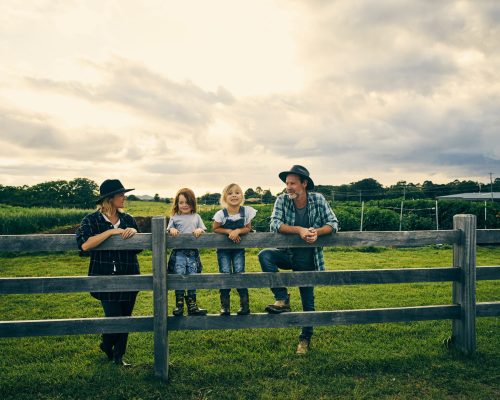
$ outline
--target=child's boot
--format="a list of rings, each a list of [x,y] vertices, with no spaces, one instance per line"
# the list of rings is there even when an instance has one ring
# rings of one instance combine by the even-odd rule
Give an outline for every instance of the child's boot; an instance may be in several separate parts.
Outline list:
[[[207,314],[207,310],[199,308],[196,302],[196,298],[191,296],[186,296],[188,315],[200,315],[202,316]]]
[[[238,315],[246,315],[250,314],[249,302],[249,298],[248,289],[244,288],[242,289],[238,289],[238,292],[240,296],[240,308],[237,312]]]
[[[225,289],[221,289],[220,292],[220,298],[221,304],[220,315],[230,315],[230,295],[229,290]]]
[[[176,306],[173,310],[173,315],[176,316],[181,316],[183,315],[184,305],[184,298],[182,294],[180,295],[176,295]]]

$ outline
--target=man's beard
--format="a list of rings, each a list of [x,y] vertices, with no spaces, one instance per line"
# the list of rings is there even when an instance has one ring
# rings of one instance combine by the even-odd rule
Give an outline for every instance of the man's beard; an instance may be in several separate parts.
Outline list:
[[[295,193],[287,193],[288,198],[291,200],[293,200],[297,198],[298,196],[298,194],[294,192]]]

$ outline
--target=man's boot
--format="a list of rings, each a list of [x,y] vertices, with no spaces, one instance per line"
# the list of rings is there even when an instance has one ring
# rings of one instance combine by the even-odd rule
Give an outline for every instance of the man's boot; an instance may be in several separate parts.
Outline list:
[[[186,297],[188,315],[200,315],[202,316],[207,314],[207,310],[199,308],[196,302],[196,301],[195,297],[187,296]]]
[[[230,295],[225,293],[220,292],[220,300],[221,304],[220,315],[230,315]]]
[[[287,296],[288,297],[284,300],[276,300],[274,304],[269,304],[271,305],[266,306],[265,310],[269,313],[275,314],[279,314],[285,312],[289,312],[291,311],[290,302],[290,293],[288,293]]]
[[[173,310],[173,315],[176,316],[181,316],[183,315],[184,305],[184,299],[183,295],[176,295],[176,306]]]
[[[299,340],[299,343],[296,350],[296,354],[299,355],[304,355],[309,351],[310,347],[310,338],[303,338]]]
[[[246,315],[250,314],[249,302],[249,298],[248,289],[238,289],[238,291],[240,298],[240,308],[237,312],[238,315]]]

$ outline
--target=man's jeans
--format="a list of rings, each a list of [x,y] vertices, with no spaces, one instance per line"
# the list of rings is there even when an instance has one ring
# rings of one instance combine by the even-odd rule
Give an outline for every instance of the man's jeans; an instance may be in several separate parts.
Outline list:
[[[295,265],[292,262],[291,252],[286,249],[264,249],[259,254],[259,261],[263,272],[279,272],[279,269],[283,269],[297,271],[314,271],[315,269],[314,265],[309,266]],[[301,298],[303,311],[315,311],[314,300],[314,287],[299,287]],[[287,288],[281,287],[279,288],[271,288],[272,291],[276,300],[287,300]],[[310,339],[313,333],[313,326],[303,327],[299,339]]]

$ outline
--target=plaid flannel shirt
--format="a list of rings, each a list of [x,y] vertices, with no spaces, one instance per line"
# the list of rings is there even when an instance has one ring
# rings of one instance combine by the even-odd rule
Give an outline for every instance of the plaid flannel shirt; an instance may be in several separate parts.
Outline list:
[[[140,273],[137,255],[141,250],[92,250],[83,253],[90,253],[90,261],[88,275],[134,275]],[[82,245],[91,237],[110,229],[114,228],[112,224],[104,218],[100,210],[85,216],[76,232],[76,239],[79,249],[82,250]],[[91,292],[91,295],[97,299],[109,301],[132,301],[138,292]],[[134,228],[139,232],[138,227],[134,218],[128,214],[119,212],[120,228],[124,229],[129,227]]]
[[[326,225],[330,225],[335,233],[338,229],[338,221],[330,206],[322,194],[313,192],[307,192],[307,209],[310,227],[318,229]],[[279,232],[279,228],[283,224],[294,226],[295,222],[295,206],[293,200],[289,199],[286,194],[282,194],[276,199],[271,217],[270,228],[270,232]],[[316,270],[321,271],[325,270],[323,250],[321,247],[314,247],[314,261]]]

